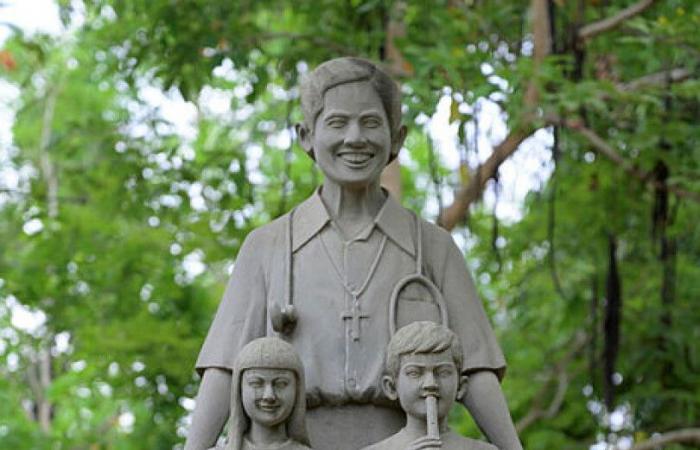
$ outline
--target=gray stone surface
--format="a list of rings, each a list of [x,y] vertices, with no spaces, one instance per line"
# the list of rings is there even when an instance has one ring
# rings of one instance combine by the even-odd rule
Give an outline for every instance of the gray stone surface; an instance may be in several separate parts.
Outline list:
[[[496,450],[492,444],[462,437],[450,430],[447,421],[448,415],[453,404],[464,396],[468,380],[459,369],[463,364],[464,354],[456,334],[443,325],[428,321],[418,321],[399,329],[388,344],[386,370],[382,380],[382,387],[387,397],[398,401],[406,414],[406,424],[400,431],[386,439],[365,448],[364,450],[412,450],[438,448],[445,450]]]
[[[421,219],[398,204],[379,185],[380,172],[399,152],[407,131],[401,123],[399,90],[390,78],[367,61],[343,57],[323,64],[308,76],[301,89],[305,122],[296,126],[301,144],[326,177],[318,191],[288,214],[250,233],[240,251],[229,283],[197,362],[197,369],[203,376],[186,450],[201,450],[213,445],[228,415],[228,405],[221,401],[221,395],[227,396],[234,362],[242,347],[260,336],[278,335],[292,344],[305,365],[309,429],[313,446],[319,449],[358,449],[396,433],[403,426],[402,412],[381,388],[384,352],[393,328],[418,320],[445,320],[465,346],[461,372],[472,376],[463,401],[491,441],[508,450],[520,448],[498,381],[505,371],[505,362],[460,252],[447,232]]]
[[[253,340],[243,348],[237,357],[233,367],[231,394],[231,417],[226,450],[309,449],[309,440],[305,422],[306,406],[304,384],[304,370],[300,359],[293,347],[283,340],[273,337],[265,337]]]

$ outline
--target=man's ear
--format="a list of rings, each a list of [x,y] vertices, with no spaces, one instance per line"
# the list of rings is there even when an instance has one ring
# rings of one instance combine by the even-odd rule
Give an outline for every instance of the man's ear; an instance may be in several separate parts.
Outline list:
[[[313,153],[313,149],[311,136],[311,132],[304,123],[296,123],[295,128],[298,138],[300,144],[305,151],[311,158],[315,160]]]
[[[387,398],[393,401],[397,399],[398,395],[395,383],[394,377],[388,375],[382,376],[381,383],[382,389],[384,393]]]
[[[463,399],[466,393],[467,386],[468,380],[468,376],[464,375],[460,376],[458,388],[456,398],[457,401],[462,402]]]
[[[407,129],[406,125],[402,125],[397,131],[392,140],[391,152],[389,162],[393,161],[397,157],[399,152],[403,145],[407,135]]]

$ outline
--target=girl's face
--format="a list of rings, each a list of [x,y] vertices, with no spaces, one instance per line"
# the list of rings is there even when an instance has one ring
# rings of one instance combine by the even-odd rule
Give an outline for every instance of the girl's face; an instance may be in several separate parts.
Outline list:
[[[293,371],[288,369],[252,368],[244,371],[242,375],[241,390],[241,397],[244,410],[251,421],[267,427],[272,427],[284,422],[289,418],[295,405],[296,397],[296,377]]]

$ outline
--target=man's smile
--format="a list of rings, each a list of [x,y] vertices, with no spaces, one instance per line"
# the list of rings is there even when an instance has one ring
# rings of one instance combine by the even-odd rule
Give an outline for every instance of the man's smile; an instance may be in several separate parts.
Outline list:
[[[337,155],[346,163],[352,167],[356,167],[357,168],[362,167],[374,157],[374,152],[367,150],[340,150]]]

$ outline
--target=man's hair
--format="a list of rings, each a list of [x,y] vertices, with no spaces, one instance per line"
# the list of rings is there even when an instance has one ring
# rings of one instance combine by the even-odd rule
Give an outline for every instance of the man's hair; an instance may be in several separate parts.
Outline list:
[[[449,349],[457,369],[461,371],[464,357],[461,344],[455,333],[445,326],[429,321],[414,322],[399,329],[391,339],[387,347],[386,364],[386,373],[397,378],[400,367],[400,360],[402,356],[419,354],[438,353]]]
[[[368,81],[379,95],[389,122],[392,139],[399,130],[401,122],[401,100],[400,91],[396,83],[383,71],[371,62],[364,59],[353,57],[343,57],[324,62],[302,79],[300,90],[301,104],[306,126],[310,131],[314,130],[316,120],[323,108],[324,96],[327,90],[340,85],[355,82]]]

